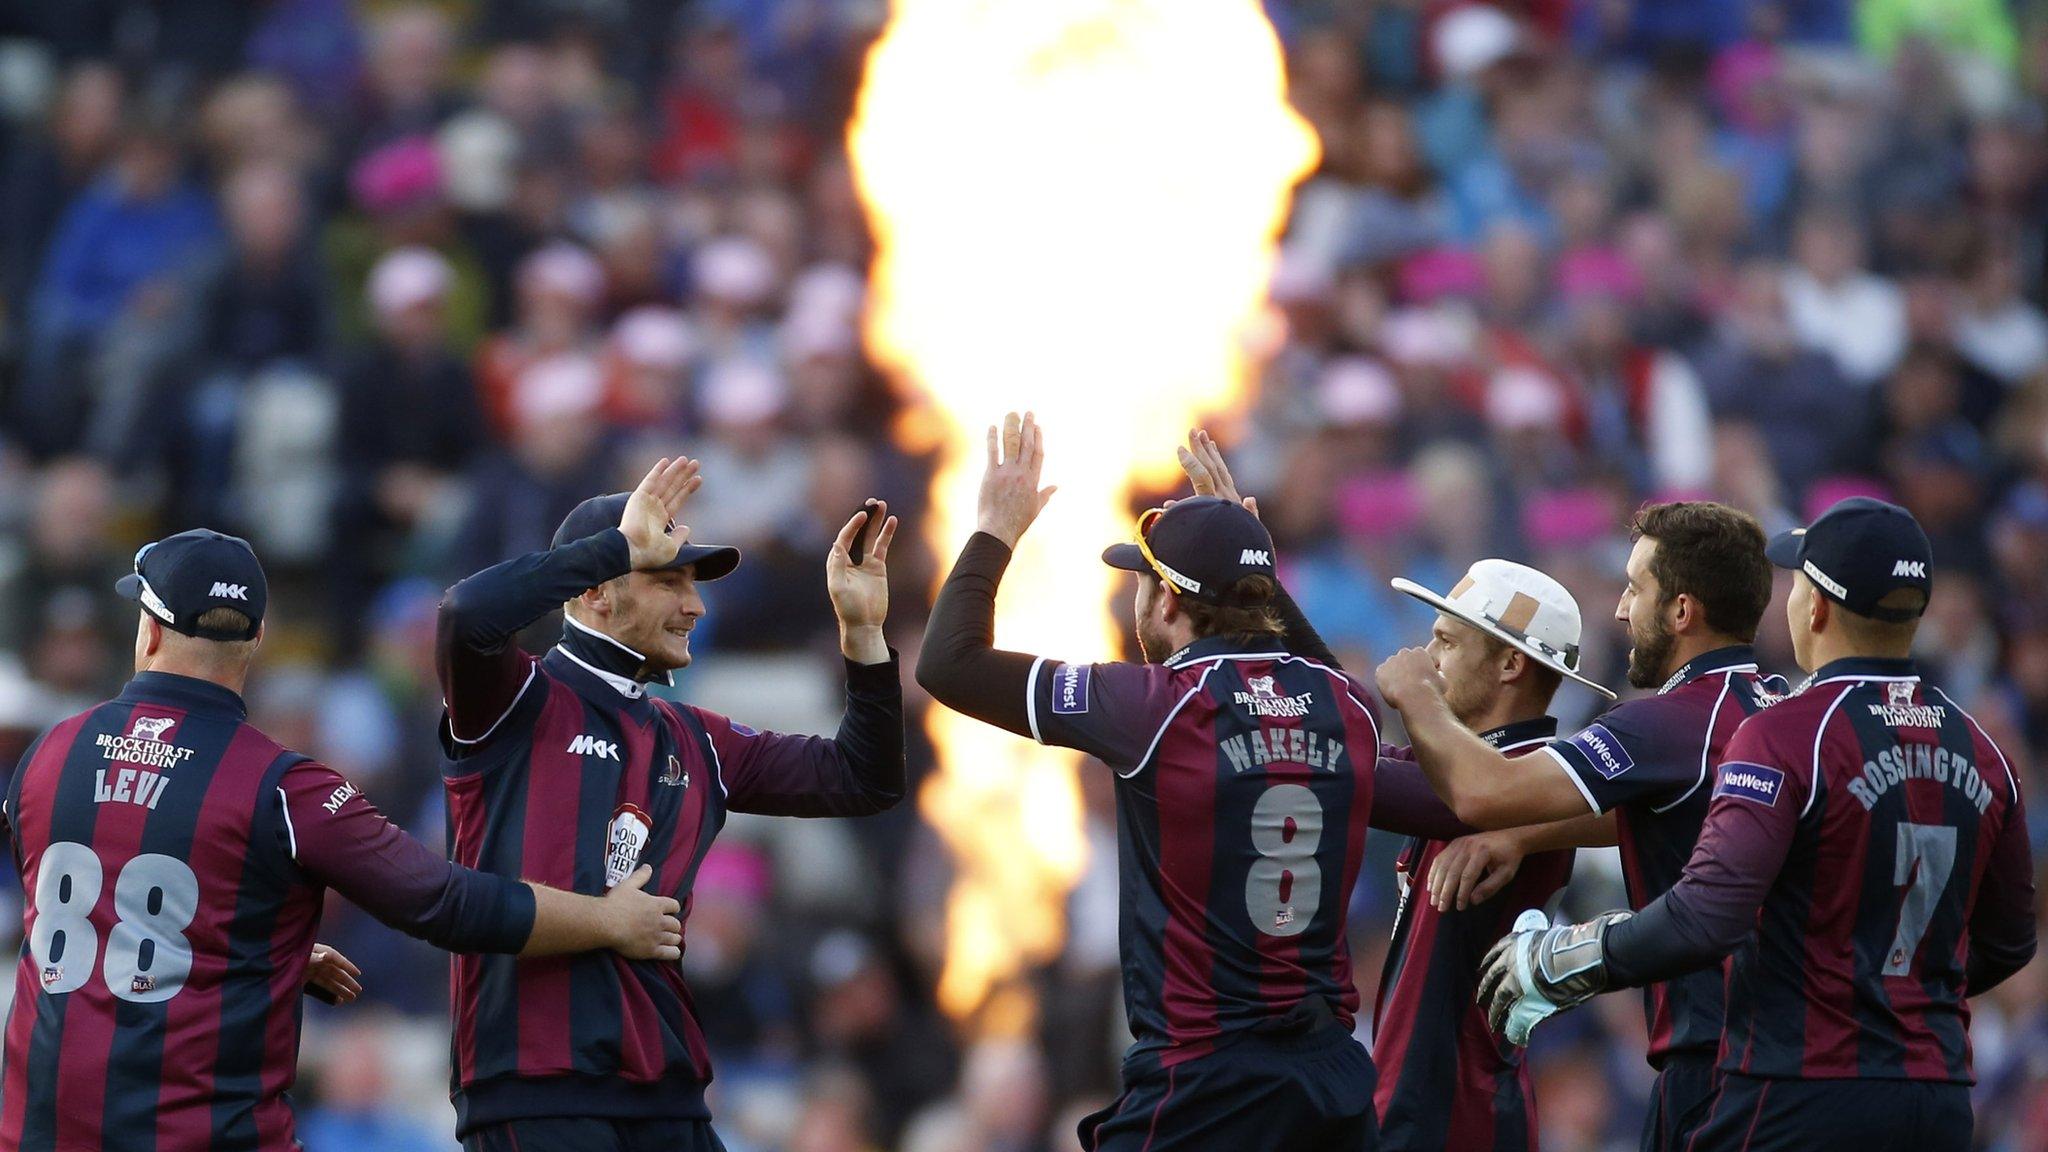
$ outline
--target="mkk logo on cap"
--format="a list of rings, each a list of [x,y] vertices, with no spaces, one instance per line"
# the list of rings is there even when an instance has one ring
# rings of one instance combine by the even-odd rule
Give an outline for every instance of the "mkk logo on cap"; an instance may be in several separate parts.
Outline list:
[[[1890,622],[1904,622],[1922,616],[1931,590],[1932,547],[1913,515],[1902,507],[1868,497],[1851,497],[1835,504],[1809,526],[1780,533],[1767,545],[1767,556],[1776,566],[1802,572],[1825,596],[1859,615]],[[1914,589],[1922,594],[1914,607],[1883,607],[1882,600],[1899,589]]]
[[[1112,545],[1101,554],[1105,563],[1123,570],[1157,575],[1177,592],[1208,603],[1227,606],[1229,591],[1239,580],[1259,574],[1278,581],[1272,539],[1258,518],[1240,504],[1210,495],[1176,501],[1168,507],[1149,510],[1139,518],[1136,543]]]
[[[207,529],[193,529],[144,546],[135,555],[133,572],[117,581],[116,591],[140,604],[143,609],[167,627],[182,634],[218,641],[253,640],[260,630],[267,601],[267,580],[252,547],[243,539]],[[201,628],[198,621],[213,609],[229,608],[249,620],[246,627],[231,629]]]

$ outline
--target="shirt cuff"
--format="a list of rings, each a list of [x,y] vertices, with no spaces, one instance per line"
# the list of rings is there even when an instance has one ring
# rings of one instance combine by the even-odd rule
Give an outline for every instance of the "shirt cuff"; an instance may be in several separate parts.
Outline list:
[[[896,649],[888,647],[888,660],[874,664],[862,664],[849,659],[844,660],[848,693],[867,695],[884,694],[901,694],[900,657]]]

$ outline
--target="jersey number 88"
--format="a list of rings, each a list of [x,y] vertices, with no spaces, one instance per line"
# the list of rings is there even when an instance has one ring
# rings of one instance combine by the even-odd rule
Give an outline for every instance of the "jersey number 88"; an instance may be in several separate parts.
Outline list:
[[[128,861],[116,880],[112,897],[117,922],[109,933],[102,978],[115,997],[140,1004],[169,1000],[182,989],[193,965],[192,950],[182,933],[196,915],[199,894],[196,876],[185,862],[163,854],[141,854]],[[51,843],[40,859],[34,897],[36,920],[28,942],[44,992],[52,994],[69,993],[83,986],[97,962],[100,942],[90,916],[100,897],[104,872],[101,860],[90,847],[74,842]]]

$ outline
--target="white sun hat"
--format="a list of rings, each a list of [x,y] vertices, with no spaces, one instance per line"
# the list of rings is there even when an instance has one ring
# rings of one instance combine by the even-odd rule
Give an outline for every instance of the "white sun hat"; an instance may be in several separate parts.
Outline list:
[[[1446,598],[1405,578],[1393,578],[1391,586],[1518,649],[1540,663],[1614,700],[1618,694],[1578,672],[1582,619],[1574,598],[1558,581],[1537,569],[1494,557],[1475,562]]]

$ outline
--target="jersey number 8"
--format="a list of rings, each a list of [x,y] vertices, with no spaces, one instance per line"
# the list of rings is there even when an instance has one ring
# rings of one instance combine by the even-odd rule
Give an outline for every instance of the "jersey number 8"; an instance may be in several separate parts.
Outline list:
[[[182,933],[197,913],[198,879],[185,862],[163,854],[141,854],[128,861],[116,881],[112,898],[117,922],[109,934],[102,978],[115,997],[139,1004],[169,1000],[182,989],[193,965],[192,950]],[[94,850],[77,842],[54,842],[42,853],[34,896],[36,919],[28,941],[43,991],[50,994],[69,993],[83,986],[98,961],[100,939],[89,917],[101,896],[104,869]]]
[[[1297,784],[1278,784],[1266,790],[1253,808],[1250,839],[1260,856],[1250,867],[1246,882],[1246,906],[1252,925],[1264,935],[1286,938],[1306,931],[1320,904],[1321,873],[1315,856],[1323,829],[1324,815],[1320,800],[1310,788]]]

